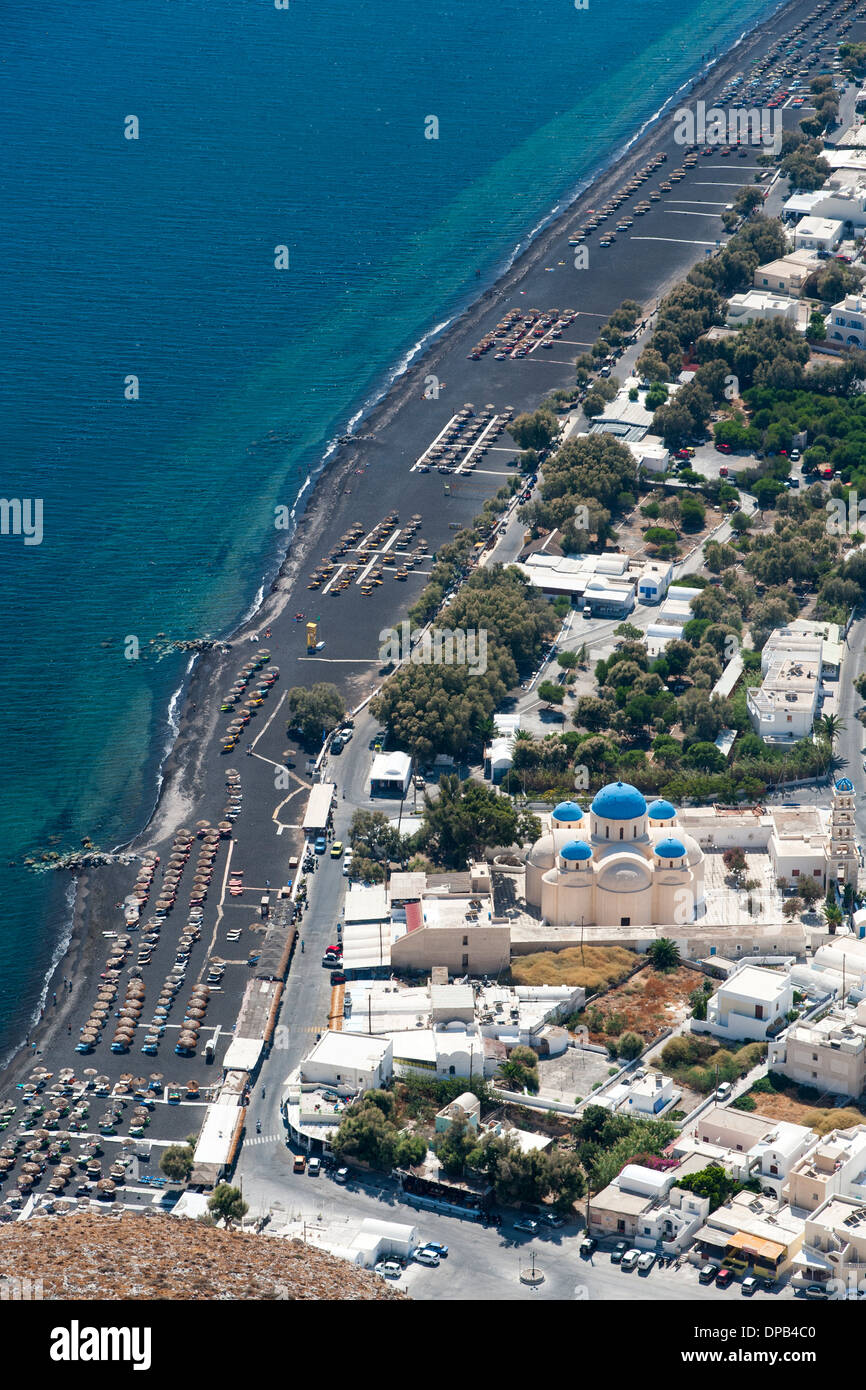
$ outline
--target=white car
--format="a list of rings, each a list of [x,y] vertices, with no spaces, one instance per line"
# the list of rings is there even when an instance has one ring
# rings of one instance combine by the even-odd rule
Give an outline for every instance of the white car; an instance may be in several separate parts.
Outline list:
[[[642,1272],[648,1272],[654,1265],[656,1258],[655,1252],[649,1251],[645,1251],[639,1258],[637,1262],[638,1270]]]
[[[402,1271],[400,1265],[393,1261],[379,1261],[374,1267],[374,1271],[383,1277],[390,1279],[400,1279]]]
[[[434,1267],[438,1266],[440,1262],[439,1256],[430,1249],[418,1247],[412,1253],[412,1259],[416,1262],[427,1266]]]
[[[347,852],[344,856],[342,866],[342,872],[343,876],[349,877],[351,873],[353,858],[354,857],[352,852]]]
[[[317,1157],[311,1157],[308,1162],[307,1171],[309,1176],[318,1176],[321,1170],[321,1160]]]
[[[638,1263],[642,1252],[636,1248],[632,1248],[626,1252],[621,1261],[621,1269],[625,1271],[632,1271]]]

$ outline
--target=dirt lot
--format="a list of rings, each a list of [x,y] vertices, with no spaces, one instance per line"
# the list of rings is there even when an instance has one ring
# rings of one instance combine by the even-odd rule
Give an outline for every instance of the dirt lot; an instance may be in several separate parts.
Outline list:
[[[758,1114],[777,1120],[785,1121],[809,1127],[823,1135],[834,1129],[845,1129],[864,1122],[866,1118],[866,1107],[862,1109],[852,1101],[844,1108],[836,1108],[833,1104],[833,1095],[826,1093],[815,1100],[816,1093],[803,1091],[793,1082],[788,1090],[769,1093],[751,1090],[748,1094],[755,1101]],[[804,1100],[800,1097],[806,1093],[810,1099]]]
[[[585,946],[572,948],[557,952],[545,951],[518,957],[512,960],[512,981],[518,985],[563,984],[583,987],[589,992],[596,992],[624,978],[639,963],[637,953],[618,947]]]
[[[623,984],[607,993],[597,1004],[591,1000],[586,1011],[587,1024],[595,1006],[607,1017],[617,1014],[623,1021],[622,1031],[634,1031],[649,1043],[666,1028],[675,1026],[687,1017],[689,1010],[688,997],[700,983],[700,975],[683,967],[669,973],[661,973],[648,966]],[[606,1043],[608,1033],[593,1031],[590,1025],[590,1038],[591,1042]]]

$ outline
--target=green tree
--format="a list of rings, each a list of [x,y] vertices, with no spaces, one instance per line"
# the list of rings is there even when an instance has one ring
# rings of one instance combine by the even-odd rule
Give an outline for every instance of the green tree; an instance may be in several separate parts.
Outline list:
[[[452,1176],[462,1176],[469,1157],[477,1147],[477,1136],[471,1126],[463,1119],[452,1121],[448,1128],[437,1141],[435,1146],[438,1159],[447,1173]]]
[[[516,416],[508,430],[520,449],[526,450],[531,449],[542,451],[549,447],[559,430],[559,422],[551,411],[539,410],[531,414],[526,413]]]
[[[710,1212],[714,1211],[726,1201],[740,1186],[720,1164],[711,1164],[702,1170],[677,1180],[677,1185],[691,1192],[710,1199]]]
[[[248,1210],[248,1204],[244,1201],[240,1190],[223,1181],[216,1186],[207,1203],[208,1209],[217,1221],[221,1221],[226,1228],[242,1221]]]
[[[538,695],[544,704],[549,706],[554,705],[560,705],[564,702],[565,694],[563,687],[552,681],[544,681],[539,684],[538,689]]]
[[[618,1056],[623,1060],[633,1060],[641,1054],[644,1044],[642,1038],[633,1031],[626,1031],[620,1037],[618,1043]]]
[[[188,1181],[193,1168],[193,1149],[188,1145],[170,1145],[163,1152],[160,1158],[159,1165],[161,1172],[172,1181]]]
[[[654,969],[662,973],[667,973],[677,968],[680,964],[680,955],[679,950],[675,942],[668,938],[660,937],[650,944],[647,953]]]
[[[309,687],[294,687],[289,690],[287,698],[287,708],[289,716],[288,727],[289,733],[299,732],[305,744],[314,745],[321,743],[324,734],[334,729],[345,716],[345,703],[337,687],[329,683],[321,682]]]
[[[476,857],[485,847],[509,846],[518,842],[526,831],[533,831],[538,822],[523,821],[511,799],[473,779],[462,782],[455,774],[440,777],[438,797],[434,799],[425,794],[424,822],[418,836],[420,845],[442,862],[452,867],[462,867],[470,859]]]
[[[811,907],[822,895],[822,890],[819,884],[812,878],[804,878],[798,882],[798,893],[803,899],[807,907]]]

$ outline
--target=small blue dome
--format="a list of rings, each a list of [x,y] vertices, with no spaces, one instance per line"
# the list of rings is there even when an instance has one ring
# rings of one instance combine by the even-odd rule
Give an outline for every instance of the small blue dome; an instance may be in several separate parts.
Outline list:
[[[565,843],[560,852],[561,857],[568,861],[586,861],[592,857],[592,848],[585,842],[576,840]]]
[[[669,837],[657,843],[654,849],[654,853],[661,858],[680,858],[685,857],[686,853],[685,847],[679,840]]]
[[[850,779],[846,778],[841,778],[835,785],[835,789],[840,792],[847,793],[853,792],[853,785]]]
[[[648,808],[648,815],[650,819],[661,820],[665,820],[674,819],[676,815],[675,809],[671,803],[665,800],[659,799],[650,804]]]
[[[577,821],[583,818],[583,812],[580,806],[576,803],[572,801],[566,801],[557,805],[553,813],[553,818],[558,821]]]
[[[628,783],[618,782],[607,785],[601,789],[592,803],[592,812],[601,819],[618,820],[631,820],[639,818],[646,813],[647,807],[645,799],[638,789]]]

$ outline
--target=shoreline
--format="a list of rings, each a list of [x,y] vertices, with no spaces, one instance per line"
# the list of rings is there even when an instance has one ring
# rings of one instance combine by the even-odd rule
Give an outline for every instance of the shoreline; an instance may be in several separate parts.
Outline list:
[[[370,442],[366,436],[388,427],[416,394],[419,371],[434,372],[459,338],[481,320],[496,302],[509,296],[549,256],[566,223],[574,220],[582,203],[603,198],[614,184],[619,185],[661,140],[664,115],[678,97],[699,96],[705,88],[719,84],[758,45],[769,42],[769,31],[787,12],[803,8],[797,0],[776,5],[716,58],[702,64],[691,79],[679,84],[653,115],[554,207],[517,247],[487,286],[437,328],[428,330],[395,368],[385,373],[384,386],[372,386],[368,406],[364,404],[350,416],[351,429],[366,426],[364,433],[346,442],[330,441],[320,459],[301,484],[292,511],[303,501],[270,585],[266,579],[278,557],[274,556],[260,583],[261,599],[223,639],[234,648],[229,654],[209,652],[196,656],[171,700],[166,720],[176,699],[177,732],[158,763],[153,804],[144,824],[121,845],[134,854],[163,840],[194,813],[218,716],[217,685],[225,667],[237,661],[236,647],[253,631],[277,622],[289,602],[293,581],[329,521],[328,500],[336,502],[359,463],[366,474],[363,445]],[[65,973],[74,985],[59,995],[57,1007],[47,1002],[41,1019],[29,1031],[36,1053],[22,1040],[12,1052],[3,1072],[7,1081],[14,1081],[60,1035],[81,995],[89,985],[104,925],[115,925],[113,902],[122,890],[112,884],[119,865],[76,876],[70,940],[44,982],[48,1001]],[[656,286],[653,303],[644,305],[644,317],[649,318],[659,299],[683,273],[678,269]],[[352,681],[335,678],[344,686]]]

